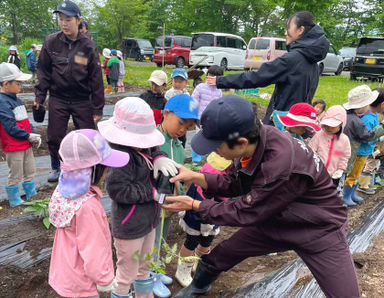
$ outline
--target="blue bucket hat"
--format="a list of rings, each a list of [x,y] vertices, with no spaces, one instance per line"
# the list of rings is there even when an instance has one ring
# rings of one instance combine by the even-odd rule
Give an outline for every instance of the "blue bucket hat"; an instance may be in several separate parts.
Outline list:
[[[186,80],[188,80],[188,75],[186,71],[187,70],[185,70],[181,68],[176,68],[178,69],[175,69],[172,73],[171,79],[174,79],[176,77],[181,77]]]
[[[191,96],[184,94],[180,94],[171,98],[166,104],[164,110],[167,110],[174,113],[179,117],[183,119],[193,119],[198,120],[198,102],[195,101]]]

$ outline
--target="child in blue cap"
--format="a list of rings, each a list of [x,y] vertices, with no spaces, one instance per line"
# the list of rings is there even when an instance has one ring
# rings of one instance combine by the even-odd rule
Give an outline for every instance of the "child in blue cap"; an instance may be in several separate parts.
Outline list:
[[[172,88],[167,91],[165,95],[165,97],[167,101],[171,98],[177,95],[181,94],[185,94],[189,95],[189,94],[186,88],[188,84],[188,76],[187,71],[181,68],[178,68],[173,71],[171,78],[172,80]]]
[[[194,128],[197,120],[198,120],[198,104],[191,96],[184,94],[180,94],[171,98],[164,107],[163,122],[158,127],[159,131],[164,135],[165,143],[160,146],[160,150],[167,153],[168,157],[177,163],[183,165],[186,157],[185,150],[179,138],[185,135],[187,131]],[[173,282],[170,278],[164,275],[160,275],[155,281],[154,292],[158,297],[170,297],[170,291],[164,285]],[[161,235],[161,229],[160,224],[156,229],[156,234],[155,247],[158,247],[161,237],[165,240],[167,239],[168,231],[172,221],[170,215],[166,216],[163,229],[163,235]]]

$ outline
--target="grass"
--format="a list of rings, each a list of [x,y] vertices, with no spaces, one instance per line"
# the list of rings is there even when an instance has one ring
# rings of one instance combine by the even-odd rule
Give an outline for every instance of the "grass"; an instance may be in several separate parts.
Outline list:
[[[322,99],[326,102],[328,107],[334,105],[339,105],[345,103],[347,100],[347,95],[350,89],[363,84],[367,84],[372,89],[383,86],[382,84],[377,82],[362,82],[349,80],[349,76],[342,76],[326,75],[320,77],[319,84],[313,100]],[[131,64],[130,62],[126,62],[126,74],[124,82],[131,85],[137,85],[149,87],[149,84],[148,80],[152,72],[161,68],[150,65],[141,65]],[[246,99],[264,106],[268,106],[269,100],[251,96],[241,95]],[[259,89],[259,93],[273,93],[274,85],[267,86],[269,87]],[[164,70],[170,79],[174,67],[166,66]],[[192,82],[190,79],[188,89],[191,93],[193,91]],[[238,71],[228,71],[224,74],[238,74]],[[225,92],[225,94],[230,94],[233,92]],[[170,84],[167,89],[171,88]]]

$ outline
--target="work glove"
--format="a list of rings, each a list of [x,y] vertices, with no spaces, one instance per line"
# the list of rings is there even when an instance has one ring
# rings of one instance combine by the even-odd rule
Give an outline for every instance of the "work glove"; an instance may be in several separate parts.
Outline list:
[[[32,143],[33,147],[37,149],[40,147],[41,143],[41,135],[39,134],[34,133],[30,133],[28,140],[28,141]]]
[[[344,172],[343,170],[337,170],[333,173],[332,178],[333,179],[337,179],[341,178]]]
[[[164,176],[175,176],[178,172],[178,168],[181,166],[177,164],[177,163],[170,159],[165,157],[158,157],[154,162],[154,178],[157,179],[160,170],[162,172]]]
[[[382,137],[379,137],[379,142],[383,142],[384,140],[384,136],[380,136]]]
[[[116,280],[113,280],[110,284],[105,286],[97,285],[97,288],[98,292],[111,292],[116,286],[117,288],[117,284]]]
[[[382,152],[380,150],[376,150],[372,153],[372,157],[375,158]]]

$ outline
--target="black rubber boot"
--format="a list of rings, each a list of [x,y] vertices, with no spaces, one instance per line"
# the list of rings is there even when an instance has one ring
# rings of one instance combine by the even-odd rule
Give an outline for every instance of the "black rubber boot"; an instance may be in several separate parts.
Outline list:
[[[220,275],[221,271],[217,271],[213,269],[208,268],[208,267],[203,261],[199,261],[192,283],[187,287],[183,289],[172,297],[179,298],[194,298],[203,295],[209,291],[211,287],[211,283],[213,283],[217,278]]]

